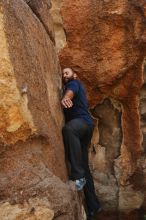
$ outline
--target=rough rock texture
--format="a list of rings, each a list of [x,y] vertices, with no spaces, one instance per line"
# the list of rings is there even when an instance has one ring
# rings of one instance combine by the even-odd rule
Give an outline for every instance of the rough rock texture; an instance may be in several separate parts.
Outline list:
[[[123,143],[128,149],[132,155],[133,159],[136,159],[141,151],[140,140],[140,132],[137,99],[137,95],[142,84],[142,65],[144,54],[142,48],[142,41],[141,43],[144,25],[144,15],[140,7],[133,3],[135,2],[124,0],[116,1],[92,1],[88,0],[84,1],[74,1],[72,10],[69,10],[73,2],[65,0],[63,2],[62,12],[65,30],[67,34],[67,45],[61,52],[60,59],[63,67],[67,65],[74,67],[85,84],[87,86],[90,102],[94,106],[106,97],[111,97],[115,100],[118,100],[122,106],[122,121],[124,129],[123,130]],[[131,131],[135,138],[135,140],[131,137]],[[73,22],[70,18],[74,17]]]
[[[55,35],[53,22],[52,17],[50,13],[50,10],[52,5],[50,0],[42,0],[44,1],[36,0],[25,0],[26,3],[30,6],[32,10],[36,15],[42,23],[43,24],[45,29],[49,35],[51,40],[55,43]]]
[[[3,146],[16,143],[20,144],[20,140],[28,142],[30,138],[40,136],[45,137],[51,149],[49,150],[54,161],[56,157],[58,163],[50,163],[58,173],[63,179],[65,169],[65,165],[63,161],[63,147],[60,130],[63,120],[62,113],[59,101],[60,78],[59,77],[59,66],[54,47],[48,35],[44,29],[42,24],[33,14],[29,7],[21,1],[20,2],[12,1],[11,5],[7,0],[5,4],[2,0],[1,5],[1,48],[1,92],[1,104],[0,112],[1,118],[0,125],[1,131],[0,138],[0,142]],[[62,154],[62,158],[57,153],[58,149]]]
[[[50,11],[53,18],[54,27],[55,31],[55,37],[56,47],[58,51],[64,47],[66,43],[66,36],[64,31],[62,18],[60,12],[62,0],[52,0],[52,7]]]
[[[145,192],[144,186],[145,180],[144,162],[145,158],[142,154],[145,150],[145,84],[143,78],[143,65],[146,48],[146,2],[143,0],[116,0],[83,0],[62,0],[61,14],[63,21],[63,25],[66,35],[66,44],[60,52],[60,60],[62,68],[68,66],[73,67],[87,88],[89,101],[93,116],[98,119],[93,140],[90,154],[92,171],[95,178],[95,182],[97,193],[104,206],[107,211],[115,210],[123,212],[131,212],[131,216],[135,215],[134,219],[139,219],[139,215],[136,211],[132,212],[132,210],[136,210],[144,206],[146,197],[144,196]],[[116,214],[114,219],[118,219],[119,214]],[[131,217],[125,215],[124,219]],[[137,179],[141,180],[139,185]]]
[[[81,200],[73,188],[63,182],[67,180],[67,174],[64,156],[64,148],[62,140],[61,130],[63,122],[63,117],[60,104],[61,86],[61,81],[60,68],[54,44],[54,36],[52,22],[49,13],[49,1],[43,1],[2,0],[0,2],[0,101],[0,219],[21,219],[38,219],[48,220],[53,218],[57,220],[73,220],[82,219],[82,213]]]
[[[43,207],[42,202],[43,201],[38,201],[41,203],[38,206],[34,205],[32,207],[26,203],[27,204],[21,205],[10,205],[8,202],[1,205],[0,208],[0,212],[1,214],[0,219],[3,220],[11,219],[12,220],[22,219],[37,220],[43,220],[41,219],[48,220],[52,220],[54,216],[54,212],[51,210],[45,207]]]
[[[36,219],[40,220],[42,219],[46,220],[49,216],[52,220],[53,215],[55,220],[69,220],[67,219],[74,220],[79,219],[84,220],[82,217],[82,208],[79,202],[79,200],[81,204],[81,200],[78,196],[74,188],[69,185],[62,182],[59,178],[55,176],[46,168],[46,176],[40,176],[39,172],[40,180],[33,185],[28,185],[27,189],[19,182],[20,189],[13,189],[14,192],[10,195],[6,203],[0,204],[0,211],[3,210],[1,213],[0,219],[5,219],[6,216],[9,216],[9,219],[17,219],[17,218],[21,220],[25,218],[31,217],[32,219]],[[41,172],[43,167],[40,167]],[[27,181],[25,185],[27,185]],[[35,177],[30,177],[33,178]]]

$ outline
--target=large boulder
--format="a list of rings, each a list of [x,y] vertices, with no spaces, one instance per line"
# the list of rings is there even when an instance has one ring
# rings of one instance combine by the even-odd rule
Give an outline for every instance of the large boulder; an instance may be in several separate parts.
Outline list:
[[[52,16],[46,17],[49,12],[49,6],[47,1],[30,1],[14,0],[8,1],[2,0],[0,3],[0,97],[0,195],[0,219],[52,219],[54,217],[59,220],[63,219],[69,220],[82,219],[82,208],[79,203],[79,199],[77,194],[69,185],[64,182],[67,180],[67,172],[64,155],[64,149],[61,131],[64,120],[60,103],[61,93],[61,74],[58,59],[54,45],[54,38],[53,25],[51,20],[47,21]]]
[[[30,141],[30,139],[40,137],[45,138],[48,146],[48,150],[46,149],[52,156],[49,160],[54,160],[50,164],[54,170],[56,169],[59,175],[65,178],[65,173],[64,152],[61,134],[61,128],[63,121],[63,117],[60,102],[60,93],[61,83],[60,70],[57,56],[53,44],[45,30],[42,24],[32,12],[28,6],[22,1],[18,2],[14,1],[10,3],[7,1],[1,1],[1,23],[0,28],[1,36],[1,64],[0,68],[1,76],[1,83],[0,92],[1,96],[0,111],[1,118],[0,123],[1,132],[0,137],[0,142],[2,146],[8,145],[21,144],[20,141]],[[61,152],[59,155],[57,151]],[[49,146],[51,147],[49,151]]]

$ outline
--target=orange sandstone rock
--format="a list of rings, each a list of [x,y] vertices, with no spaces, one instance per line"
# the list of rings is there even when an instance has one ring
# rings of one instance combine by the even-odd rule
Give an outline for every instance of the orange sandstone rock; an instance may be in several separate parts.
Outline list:
[[[122,110],[122,118],[123,142],[132,155],[133,161],[139,157],[142,151],[139,120],[138,101],[138,96],[142,83],[142,65],[145,52],[143,49],[144,42],[141,40],[144,33],[145,22],[145,17],[140,4],[136,1],[119,0],[117,1],[89,1],[91,0],[82,1],[74,0],[76,1],[63,0],[62,13],[65,31],[67,38],[67,44],[60,52],[60,59],[62,67],[69,66],[73,67],[86,86],[91,107],[94,107],[106,97],[112,98],[120,103]]]
[[[93,116],[98,118],[98,125],[97,140],[96,144],[92,142],[91,167],[95,180],[97,193],[99,197],[104,203],[107,210],[119,210],[128,209],[125,205],[128,197],[135,198],[136,202],[132,204],[132,199],[129,201],[129,210],[140,208],[145,200],[141,192],[138,191],[140,187],[135,191],[131,190],[128,194],[126,185],[131,184],[134,186],[136,182],[130,182],[132,175],[139,176],[137,173],[138,165],[138,160],[142,161],[142,154],[145,149],[146,126],[145,119],[145,75],[143,75],[143,64],[146,51],[146,31],[145,33],[146,24],[145,1],[141,0],[139,1],[135,0],[131,1],[125,0],[99,0],[95,1],[87,0],[73,0],[63,0],[61,11],[63,21],[63,25],[66,35],[66,44],[60,52],[60,60],[62,68],[68,66],[74,69],[84,83],[88,93],[89,101]],[[96,161],[101,155],[103,166]],[[141,176],[144,171],[141,167]],[[126,187],[123,189],[121,185]]]

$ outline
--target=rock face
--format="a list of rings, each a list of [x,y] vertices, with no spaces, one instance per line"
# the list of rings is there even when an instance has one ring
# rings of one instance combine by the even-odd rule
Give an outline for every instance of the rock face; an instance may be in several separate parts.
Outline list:
[[[43,1],[2,0],[0,3],[0,82],[0,203],[0,219],[38,219],[46,219],[69,220],[82,219],[81,207],[78,196],[75,191],[62,181],[67,181],[67,172],[64,157],[64,148],[62,140],[61,130],[63,122],[63,117],[60,104],[61,86],[61,75],[59,63],[54,44],[55,42],[54,38],[53,23],[49,11],[51,6],[49,1]]]
[[[66,43],[66,36],[64,31],[62,17],[60,13],[61,9],[62,0],[54,0],[50,1],[52,2],[52,7],[50,11],[53,18],[53,21],[55,33],[55,37],[56,47],[58,51],[64,47]]]
[[[29,5],[32,10],[36,15],[39,19],[43,25],[45,29],[49,35],[50,39],[54,42],[55,45],[55,37],[54,26],[53,21],[51,16],[50,11],[52,5],[50,0],[42,0],[44,1],[36,0],[25,0],[25,2]]]
[[[10,219],[15,220],[19,219],[20,220],[26,219],[39,220],[53,220],[51,219],[60,220],[66,220],[70,219],[72,220],[79,219],[84,220],[82,217],[82,211],[80,206],[79,201],[81,201],[76,193],[76,191],[67,184],[65,184],[58,178],[48,171],[46,169],[46,175],[45,179],[42,174],[42,180],[38,181],[36,185],[30,186],[26,189],[22,188],[13,193],[8,201],[4,203],[0,204],[0,209],[1,213],[0,218],[2,220]]]
[[[52,154],[52,158],[56,158],[58,162],[50,163],[54,168],[60,177],[65,178],[64,172],[65,166],[57,152],[59,148],[63,156],[63,147],[60,130],[63,120],[59,99],[59,90],[61,85],[59,75],[59,66],[54,47],[48,35],[45,31],[41,23],[33,14],[29,7],[24,3],[12,1],[12,3],[3,3],[2,0],[1,7],[1,48],[1,104],[0,112],[1,118],[0,126],[1,130],[0,138],[0,142],[3,146],[8,145],[21,144],[20,140],[28,142],[33,138],[44,137],[51,147],[50,154]]]
[[[26,218],[32,220],[42,220],[40,219],[48,220],[52,220],[54,216],[54,214],[52,210],[45,208],[41,205],[40,204],[36,207],[32,206],[32,208],[27,204],[24,205],[24,207],[21,205],[13,205],[13,206],[8,203],[4,203],[0,208],[1,215],[0,218],[1,220],[12,219],[10,220],[22,219]],[[39,202],[42,203],[42,201]]]
[[[97,194],[103,205],[104,211],[98,219],[139,220],[146,211],[146,160],[145,156],[146,148],[146,65],[144,60],[146,48],[146,31],[145,27],[146,5],[145,0],[91,0],[51,0],[0,0],[0,7],[0,118],[0,220],[8,219],[65,220],[81,220],[85,219],[84,211],[81,198],[69,184],[65,183],[67,176],[61,130],[63,122],[63,117],[60,105],[61,87],[61,72],[55,46],[56,44],[60,57],[61,67],[72,66],[87,88],[91,112],[95,119],[95,127],[89,154],[91,169],[94,177]],[[52,21],[51,13],[55,21]]]
[[[62,68],[68,66],[73,68],[77,73],[87,89],[92,115],[98,119],[90,153],[92,171],[95,178],[95,182],[97,193],[104,206],[107,211],[116,210],[127,213],[145,206],[146,199],[144,186],[145,182],[145,157],[142,155],[145,150],[145,91],[145,77],[143,72],[144,60],[146,49],[146,34],[145,30],[146,14],[146,5],[145,1],[127,0],[108,1],[102,0],[93,1],[89,0],[73,0],[62,0],[61,14],[63,21],[63,25],[66,35],[66,44],[60,52],[60,60]],[[135,214],[135,219],[139,219],[139,215]],[[141,184],[136,180],[140,178]]]

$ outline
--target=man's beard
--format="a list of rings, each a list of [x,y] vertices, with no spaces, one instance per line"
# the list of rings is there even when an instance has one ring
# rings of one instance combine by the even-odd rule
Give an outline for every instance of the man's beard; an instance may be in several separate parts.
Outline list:
[[[68,80],[63,79],[63,84],[66,84],[71,81],[75,79],[74,78],[73,76],[67,79]]]

